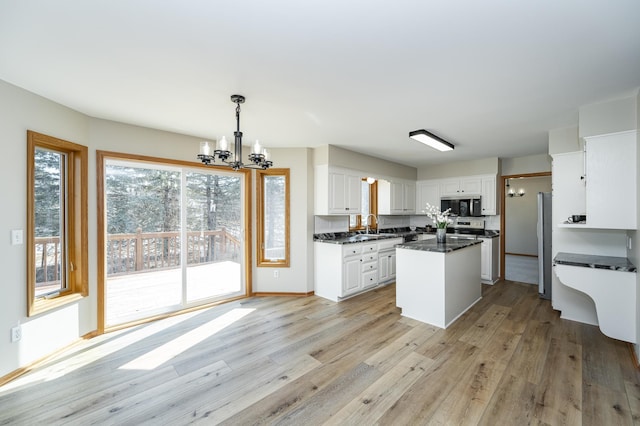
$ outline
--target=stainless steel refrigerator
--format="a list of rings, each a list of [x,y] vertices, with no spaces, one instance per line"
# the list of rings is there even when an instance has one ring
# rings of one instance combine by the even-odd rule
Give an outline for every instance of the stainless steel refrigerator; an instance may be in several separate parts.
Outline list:
[[[538,217],[537,226],[538,248],[538,269],[539,291],[540,297],[546,299],[551,299],[552,281],[551,269],[552,267],[552,252],[551,248],[552,234],[552,194],[547,192],[545,193],[541,192],[537,194],[538,198]]]

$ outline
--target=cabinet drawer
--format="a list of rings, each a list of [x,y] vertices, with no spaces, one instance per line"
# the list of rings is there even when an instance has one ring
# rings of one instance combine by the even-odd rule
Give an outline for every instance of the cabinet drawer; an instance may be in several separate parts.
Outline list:
[[[368,244],[363,244],[362,247],[362,253],[368,253],[377,252],[378,248],[378,244],[376,243],[370,243]]]
[[[393,238],[393,239],[382,241],[378,243],[378,251],[394,249],[396,244],[400,244],[404,241],[400,238]]]
[[[378,254],[376,253],[367,253],[369,254],[364,254],[362,257],[362,262],[377,262],[378,258]]]
[[[367,272],[363,274],[363,283],[362,281],[363,288],[367,288],[372,286],[376,286],[378,283],[378,275],[377,270],[372,270],[374,271]]]
[[[365,273],[369,271],[373,271],[377,270],[378,264],[377,259],[376,261],[364,263],[362,265],[362,272]]]
[[[343,256],[345,257],[349,256],[358,255],[362,253],[362,247],[364,247],[360,244],[347,244],[343,246]]]

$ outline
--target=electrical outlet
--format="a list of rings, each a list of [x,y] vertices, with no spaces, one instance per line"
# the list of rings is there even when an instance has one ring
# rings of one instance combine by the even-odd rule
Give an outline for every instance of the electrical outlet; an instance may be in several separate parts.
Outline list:
[[[18,325],[11,328],[11,340],[12,344],[14,342],[20,341],[22,336],[21,327],[22,326]]]
[[[279,270],[274,270],[273,273],[273,277],[275,278],[279,278]]]

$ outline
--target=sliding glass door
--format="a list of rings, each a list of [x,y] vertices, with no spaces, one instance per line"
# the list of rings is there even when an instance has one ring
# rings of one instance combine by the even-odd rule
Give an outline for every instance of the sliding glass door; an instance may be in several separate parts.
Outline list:
[[[105,260],[106,278],[104,288],[105,326],[109,327],[154,316],[213,301],[240,296],[246,293],[244,258],[244,174],[213,169],[193,169],[172,165],[117,159],[106,159],[104,169],[105,235]]]

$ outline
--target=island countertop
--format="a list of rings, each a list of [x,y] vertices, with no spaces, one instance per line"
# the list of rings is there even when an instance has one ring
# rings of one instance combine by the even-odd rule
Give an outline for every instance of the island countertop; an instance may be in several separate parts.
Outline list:
[[[435,239],[427,240],[403,243],[395,246],[397,248],[440,253],[446,253],[451,252],[482,243],[482,240],[466,239],[449,239],[444,243],[437,243]]]

